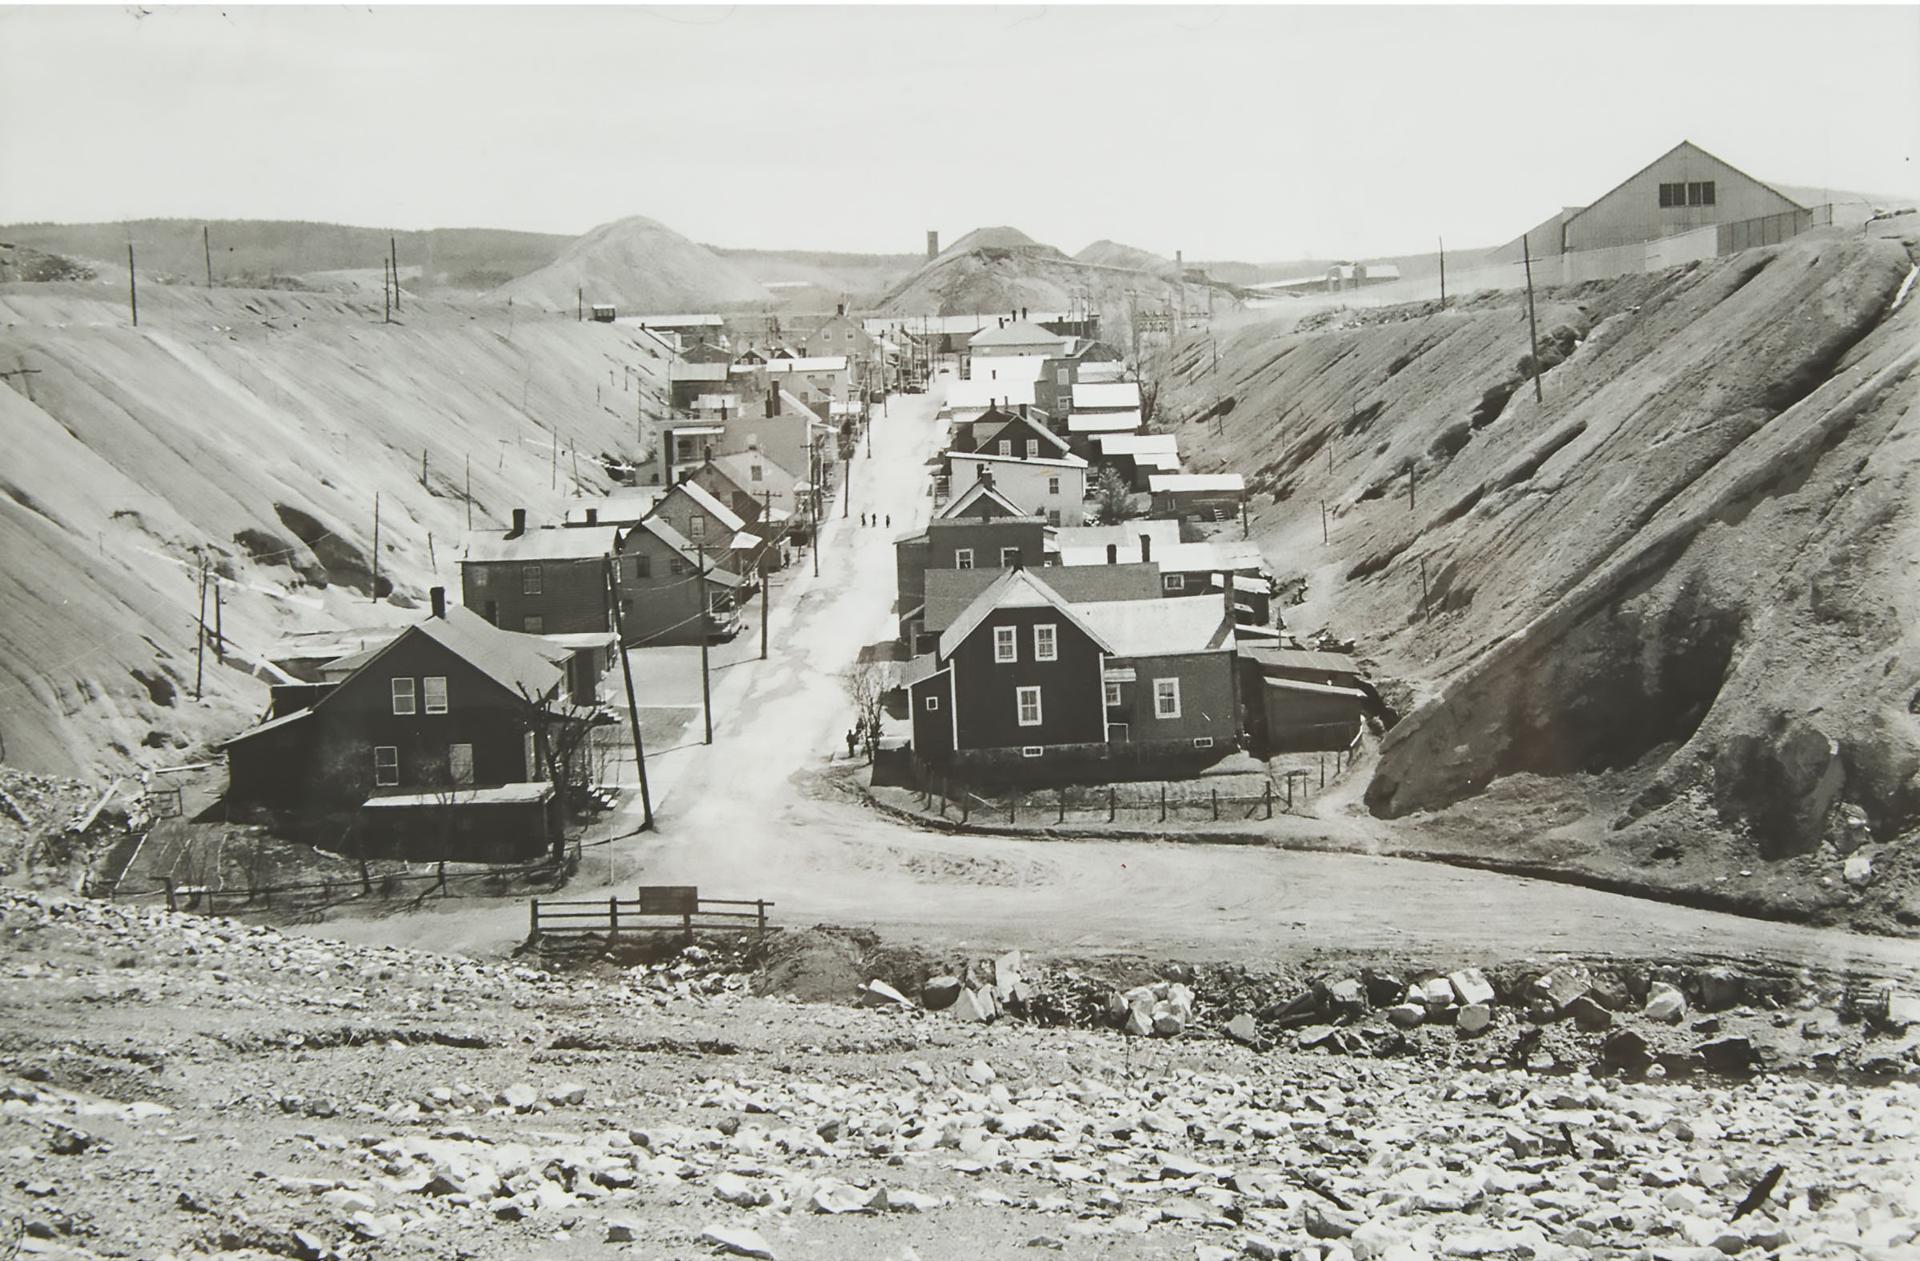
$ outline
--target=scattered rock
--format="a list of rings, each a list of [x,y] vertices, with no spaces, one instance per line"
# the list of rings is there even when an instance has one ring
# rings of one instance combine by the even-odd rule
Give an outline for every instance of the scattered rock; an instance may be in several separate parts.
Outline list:
[[[1385,1014],[1390,1022],[1399,1028],[1413,1028],[1422,1023],[1426,1015],[1426,1007],[1416,1003],[1408,1002],[1393,1005],[1387,1008]]]
[[[1605,1069],[1637,1076],[1645,1073],[1654,1062],[1651,1047],[1643,1036],[1631,1029],[1620,1029],[1609,1035],[1601,1046],[1600,1061]]]
[[[960,997],[964,987],[959,977],[945,975],[929,979],[922,988],[922,1004],[928,1011],[943,1011],[953,1006]]]
[[[872,978],[862,987],[856,998],[856,1005],[864,1007],[907,1007],[912,1005],[908,999],[896,989],[879,978]]]
[[[1843,878],[1848,885],[1857,888],[1863,888],[1873,881],[1875,873],[1871,855],[1864,851],[1858,851],[1848,856],[1843,867]]]
[[[1492,1009],[1485,1004],[1476,1003],[1462,1006],[1456,1015],[1456,1024],[1461,1035],[1468,1037],[1478,1036],[1490,1027],[1492,1020]]]
[[[1710,1071],[1727,1075],[1744,1075],[1752,1073],[1758,1066],[1758,1055],[1750,1040],[1743,1036],[1729,1036],[1702,1043],[1695,1048],[1695,1053]]]
[[[1566,1006],[1565,1013],[1582,1031],[1597,1032],[1609,1028],[1613,1021],[1612,1013],[1589,995],[1581,995]]]
[[[641,1223],[636,1219],[629,1217],[617,1217],[606,1220],[605,1241],[612,1243],[634,1242],[640,1238],[642,1229]]]
[[[1478,968],[1468,968],[1449,974],[1447,979],[1459,1004],[1464,1007],[1473,1005],[1490,1006],[1495,1002],[1495,992],[1483,973]]]
[[[759,1261],[774,1261],[775,1254],[772,1249],[756,1231],[742,1227],[709,1226],[699,1235],[699,1242],[716,1248],[726,1254],[755,1258]]]
[[[1648,1000],[1642,1013],[1650,1019],[1676,1025],[1686,1016],[1688,1008],[1684,994],[1672,985],[1661,982],[1654,982],[1649,990]]]
[[[1592,977],[1587,969],[1578,965],[1561,965],[1535,979],[1530,988],[1530,998],[1542,1001],[1557,1015],[1565,1012],[1566,1008],[1577,998],[1588,993],[1592,986]]]
[[[1248,1045],[1256,1045],[1259,1036],[1256,1023],[1252,1015],[1242,1011],[1232,1018],[1225,1027],[1225,1032],[1235,1041]]]

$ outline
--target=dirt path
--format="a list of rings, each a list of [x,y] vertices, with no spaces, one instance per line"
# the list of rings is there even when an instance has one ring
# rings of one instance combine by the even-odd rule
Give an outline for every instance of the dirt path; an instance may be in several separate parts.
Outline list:
[[[801,565],[772,613],[770,660],[745,658],[716,675],[714,745],[684,747],[651,761],[659,830],[617,844],[611,884],[692,883],[712,896],[772,898],[780,921],[868,925],[902,939],[981,945],[1004,943],[1055,953],[1129,952],[1156,956],[1273,962],[1325,954],[1377,954],[1465,960],[1558,953],[1665,957],[1725,954],[1849,971],[1920,973],[1920,945],[1745,919],[1556,884],[1397,859],[1170,842],[1029,840],[919,830],[849,801],[822,784],[822,772],[842,758],[851,712],[840,679],[864,645],[893,637],[894,537],[925,522],[930,510],[924,464],[940,438],[938,394],[896,397],[873,425],[872,456],[853,459],[849,515],[836,504],[823,532],[820,577]],[[523,903],[454,905],[401,921],[338,921],[314,930],[359,940],[408,942],[484,954],[507,951],[526,934]],[[1349,816],[1284,821],[1304,839],[1389,842],[1383,824]],[[609,882],[598,857],[575,887],[585,895]],[[893,525],[861,527],[859,513],[877,511]]]

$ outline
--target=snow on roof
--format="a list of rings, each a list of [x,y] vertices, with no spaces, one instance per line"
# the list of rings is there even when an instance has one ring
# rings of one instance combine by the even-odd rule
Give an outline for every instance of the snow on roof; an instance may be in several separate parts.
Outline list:
[[[1178,436],[1171,433],[1125,433],[1121,434],[1103,434],[1093,439],[1104,455],[1138,455],[1152,453],[1178,453]]]
[[[1083,382],[1072,385],[1072,404],[1075,411],[1122,410],[1138,411],[1142,406],[1138,382]]]
[[[668,329],[698,327],[719,327],[723,325],[723,317],[717,314],[674,314],[670,315],[644,315],[629,317],[632,322],[644,328],[657,328]]]
[[[1083,361],[1076,370],[1077,383],[1115,382],[1120,380],[1124,371],[1124,365],[1118,362]]]
[[[551,798],[555,791],[553,783],[541,781],[477,787],[457,787],[439,791],[371,796],[363,804],[363,808],[380,809],[498,804],[530,804],[543,802]]]
[[[1160,571],[1156,565],[1129,560],[1124,563],[1073,568],[1050,565],[1024,571],[1074,606],[1110,601],[1155,599],[1161,595]],[[927,569],[922,624],[926,632],[939,634],[955,622],[980,592],[1007,571],[990,568],[969,569]]]
[[[740,516],[696,482],[688,480],[675,484],[674,491],[683,492],[701,508],[729,531],[740,531],[746,523]]]
[[[677,361],[669,366],[669,381],[723,382],[727,380],[732,365],[722,362],[716,363]]]
[[[1228,650],[1234,647],[1233,623],[1223,604],[1215,600],[1174,598],[1118,601],[1077,606],[1079,614],[1111,644],[1114,656],[1131,657]]]
[[[1030,379],[971,379],[952,382],[948,389],[945,406],[950,411],[955,413],[974,408],[984,409],[997,404],[1010,406],[1031,405],[1035,398],[1034,381]]]
[[[1215,474],[1156,474],[1149,478],[1149,488],[1152,493],[1229,493],[1244,494],[1245,486],[1244,477],[1237,473]]]
[[[1290,679],[1269,677],[1263,679],[1265,686],[1272,689],[1321,695],[1338,696],[1364,701],[1367,695],[1359,689]]]
[[[613,554],[620,528],[618,524],[574,527],[547,527],[525,530],[517,535],[498,531],[477,532],[467,535],[461,558],[463,563],[490,563],[602,559]]]
[[[1355,676],[1361,672],[1358,660],[1353,655],[1273,646],[1260,646],[1250,650],[1250,654],[1258,663],[1283,668],[1296,669],[1330,674]]]
[[[846,371],[848,363],[847,356],[813,356],[769,360],[768,364],[757,366],[755,370],[764,370],[771,374],[784,374]]]
[[[1008,355],[981,359],[974,362],[968,379],[1006,382],[1038,380],[1043,374],[1049,357],[1042,355]]]
[[[1087,434],[1131,432],[1138,429],[1143,422],[1139,410],[1125,411],[1073,412],[1067,418],[1069,432]]]
[[[597,497],[582,496],[569,500],[562,519],[570,526],[586,525],[586,512],[592,509],[596,514],[598,525],[636,523],[649,512],[658,500],[659,492],[640,491],[626,494]]]
[[[1053,467],[1085,468],[1089,465],[1085,459],[1071,454],[1059,457],[1042,457],[1030,459],[979,452],[948,451],[948,456],[955,461],[971,460],[1003,464],[1012,464]]]
[[[663,520],[657,517],[651,517],[639,523],[636,529],[643,530],[659,539],[683,559],[697,568],[700,564],[699,550]],[[738,587],[743,579],[726,570],[709,566],[706,573],[707,581],[722,587]]]
[[[1056,345],[1063,343],[1064,338],[1030,321],[1014,321],[1010,323],[983,329],[975,334],[969,344],[970,348],[1002,346],[1018,346],[1043,344]]]
[[[1156,545],[1152,557],[1167,572],[1263,572],[1265,567],[1264,557],[1255,544],[1248,540],[1211,539],[1192,542],[1175,542],[1165,546]]]
[[[978,595],[940,637],[938,655],[944,662],[997,609],[1005,607],[1053,607],[1068,622],[1080,630],[1106,651],[1113,652],[1112,648],[1098,631],[1094,630],[1075,608],[1023,568],[1007,571]]]
[[[428,636],[515,695],[539,699],[556,690],[565,680],[564,663],[571,657],[571,650],[545,642],[541,636],[503,630],[462,606],[448,607],[445,618],[429,617],[407,628],[385,645],[329,663],[328,672],[343,672],[349,677],[370,665],[391,646],[414,633]],[[317,702],[315,708],[337,695],[337,691]]]

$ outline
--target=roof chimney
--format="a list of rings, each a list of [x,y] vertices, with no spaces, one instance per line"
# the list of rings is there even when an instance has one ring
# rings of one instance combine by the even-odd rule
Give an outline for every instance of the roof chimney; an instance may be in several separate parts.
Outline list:
[[[444,620],[446,616],[446,589],[442,586],[435,586],[430,589],[430,605],[432,617]]]
[[[729,417],[729,407],[727,402],[723,400],[720,407],[720,417],[724,425]]]
[[[845,315],[845,303],[836,303],[836,317]]]
[[[983,463],[979,466],[977,480],[986,487],[991,488],[993,484],[994,479],[992,470]]]
[[[1138,536],[1140,544],[1140,559],[1142,564],[1151,562],[1151,534],[1142,533]]]
[[[526,509],[517,507],[512,510],[512,524],[508,537],[516,537],[524,533],[526,528]]]
[[[1224,612],[1229,623],[1236,621],[1235,577],[1232,573],[1223,571],[1220,575],[1223,589]]]
[[[589,526],[593,526],[598,524],[598,511],[597,507],[587,507],[585,510],[585,523]]]
[[[927,258],[931,260],[939,254],[938,235],[937,230],[929,230],[926,235]]]
[[[1110,565],[1117,564],[1117,544],[1113,543],[1106,544],[1106,563]]]
[[[1027,317],[1028,308],[1022,307],[1020,310],[1020,318],[1024,321]]]

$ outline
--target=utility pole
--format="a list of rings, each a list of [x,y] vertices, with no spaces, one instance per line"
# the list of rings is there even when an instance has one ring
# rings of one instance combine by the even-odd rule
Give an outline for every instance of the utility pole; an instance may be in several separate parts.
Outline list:
[[[1443,311],[1446,306],[1445,267],[1444,239],[1442,236],[1439,240],[1439,272],[1440,306]]]
[[[203,552],[200,557],[199,592],[199,612],[197,621],[195,699],[200,700],[202,696],[204,657],[204,652],[206,637],[206,594],[208,582],[208,566]]]
[[[209,290],[213,287],[213,282],[211,266],[210,241],[210,230],[207,225],[203,225],[203,249],[205,254],[207,286]]]
[[[810,450],[810,491],[809,496],[811,531],[812,572],[814,577],[819,577],[819,555],[821,544],[819,478],[820,474],[819,439],[815,437]]]
[[[617,557],[608,557],[608,587],[612,621],[619,650],[629,708],[630,727],[633,738],[643,811],[642,830],[651,830],[654,824],[642,737],[637,715],[637,705],[626,641],[624,637],[617,579]]]
[[[557,489],[557,454],[558,448],[557,429],[553,429],[552,434],[552,450],[550,466],[550,489]]]
[[[390,261],[393,284],[393,294],[394,308],[396,312],[401,310],[402,302],[398,277],[397,256],[397,246],[395,237],[390,234]]]
[[[131,321],[133,327],[138,328],[137,293],[137,282],[135,272],[135,264],[134,245],[130,240],[128,244],[129,276],[129,294]]]
[[[224,665],[225,651],[223,624],[223,604],[220,583],[216,577],[211,583],[214,597],[214,640],[217,662]]]
[[[1328,518],[1325,498],[1320,499],[1320,513],[1323,535],[1323,545],[1327,544],[1330,540],[1329,535],[1328,522]]]
[[[763,563],[760,567],[761,597],[760,657],[764,662],[768,657],[768,630],[770,578]],[[771,491],[763,491],[764,508],[762,526],[767,538],[762,547],[763,562],[766,551],[771,545]]]
[[[390,268],[388,260],[383,258],[383,323],[392,323],[392,294]]]
[[[1544,403],[1543,394],[1540,380],[1540,369],[1530,257],[1530,244],[1523,234],[1523,258],[1527,288],[1528,315],[1531,349],[1531,361],[1533,380],[1537,403]]]
[[[379,548],[380,522],[380,493],[376,492],[374,509],[373,530],[371,602],[378,602],[378,588],[380,559]]]
[[[709,644],[711,636],[708,622],[711,608],[708,591],[706,549],[704,541],[698,545],[700,618],[699,623],[701,659],[702,703],[705,733],[703,742],[708,745],[713,743],[709,666]]]
[[[465,484],[466,528],[470,533],[472,528],[471,461],[470,453],[465,456]]]
[[[1409,484],[1408,494],[1410,511],[1415,510],[1417,487],[1417,466],[1411,459],[1408,464]]]

